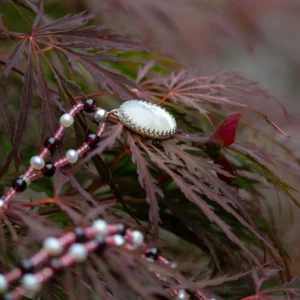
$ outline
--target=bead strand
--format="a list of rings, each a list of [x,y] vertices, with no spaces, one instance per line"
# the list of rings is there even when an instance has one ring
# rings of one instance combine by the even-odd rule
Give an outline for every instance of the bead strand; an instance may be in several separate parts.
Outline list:
[[[69,163],[76,163],[79,157],[83,156],[90,148],[95,146],[99,141],[104,129],[104,123],[99,121],[99,128],[96,134],[90,133],[87,137],[87,142],[85,143],[76,150],[71,149],[67,151],[66,156],[53,163],[51,162],[45,162],[44,160],[47,155],[58,147],[58,142],[62,137],[66,127],[70,127],[74,121],[74,116],[82,110],[86,112],[94,112],[101,110],[103,115],[107,116],[107,112],[105,110],[96,107],[96,102],[92,99],[87,99],[84,104],[80,102],[76,104],[66,113],[61,116],[60,121],[61,124],[52,137],[48,137],[44,142],[44,146],[39,155],[33,156],[30,161],[30,165],[23,174],[12,182],[13,187],[4,195],[0,197],[0,209],[5,209],[18,192],[23,192],[32,181],[37,179],[42,176],[50,177],[54,175],[56,168],[64,166]]]
[[[145,248],[144,238],[141,232],[136,230],[132,231],[122,224],[107,224],[106,221],[100,219],[93,222],[93,225],[85,228],[77,227],[71,232],[66,233],[59,238],[50,237],[45,240],[43,244],[43,248],[29,260],[23,260],[20,267],[15,269],[4,275],[0,275],[0,291],[4,292],[12,282],[22,279],[22,284],[13,290],[11,293],[4,295],[4,299],[9,299],[16,300],[21,298],[28,292],[38,292],[43,283],[50,279],[58,271],[62,268],[65,268],[79,262],[86,260],[90,254],[96,251],[102,251],[107,247],[115,246],[119,247],[123,247],[129,250],[134,250],[141,247]],[[165,263],[169,263],[169,261],[163,257],[157,248],[151,248],[146,250],[142,256],[151,262],[158,261]],[[178,299],[188,299],[190,295],[183,289],[177,290],[171,289],[170,294]],[[34,269],[39,265],[46,262],[50,257],[61,256],[58,258],[52,258],[45,267],[38,272],[34,274]],[[166,282],[157,272],[156,275],[160,280]],[[199,294],[193,293],[200,300]]]
[[[109,225],[103,220],[95,220],[92,226],[85,228],[75,228],[74,232],[65,233],[61,238],[54,238],[52,237],[48,238],[44,241],[43,248],[34,256],[29,260],[26,260],[26,267],[21,267],[13,270],[5,275],[0,275],[0,291],[3,292],[8,286],[12,282],[24,277],[28,279],[25,275],[29,273],[28,271],[33,271],[36,266],[46,261],[51,256],[56,256],[61,254],[69,247],[68,252],[60,258],[62,266],[68,266],[76,262],[82,261],[101,244],[101,248],[103,248],[103,242],[108,246],[120,246],[124,244],[125,240],[120,233],[123,231],[124,226],[114,225]],[[40,278],[36,281],[40,286],[40,283],[47,280],[49,278],[43,276],[43,272],[50,273],[45,271],[45,267],[41,272],[37,273],[35,279]],[[22,287],[18,287],[14,292],[9,295],[14,297],[11,299],[19,299],[22,293],[20,295],[20,290],[24,290],[24,286]],[[82,232],[86,239],[91,239],[88,243],[80,244],[78,240],[78,232]],[[25,290],[34,291],[30,280],[25,281]],[[124,242],[120,243],[121,238]]]
[[[54,141],[52,137],[52,143],[48,143],[48,147],[45,146],[41,151],[39,155],[32,157],[30,161],[30,166],[26,170],[23,175],[13,181],[13,186],[6,194],[2,199],[2,202],[0,203],[0,207],[5,208],[9,205],[10,201],[12,200],[16,193],[22,191],[26,189],[27,185],[26,179],[30,178],[34,170],[38,170],[42,169],[45,163],[44,159],[47,155],[52,145],[56,143],[60,140],[64,132],[65,128],[62,124],[54,134]],[[83,109],[83,103],[78,103],[72,107],[69,112],[73,115],[77,114],[79,111]],[[69,113],[62,115],[61,119],[66,115]],[[45,142],[46,143],[47,139]]]
[[[50,237],[44,241],[43,248],[28,261],[32,266],[33,268],[40,264],[44,262],[52,255],[57,255],[65,250],[69,246],[73,243],[78,241],[78,237],[75,232],[69,232],[65,234],[58,238]],[[87,240],[92,239],[98,236],[103,238],[107,235],[114,235],[120,233],[120,225],[109,225],[103,220],[95,220],[93,225],[85,228],[81,228],[84,236]],[[6,279],[8,283],[12,282],[19,279],[22,274],[21,269],[15,269],[6,274]]]

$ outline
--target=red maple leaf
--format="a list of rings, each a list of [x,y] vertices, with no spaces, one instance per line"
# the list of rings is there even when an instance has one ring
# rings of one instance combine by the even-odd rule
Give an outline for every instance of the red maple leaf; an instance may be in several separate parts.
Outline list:
[[[227,147],[234,143],[235,139],[236,132],[237,126],[241,116],[241,114],[233,114],[226,118],[223,123],[219,126],[215,132],[210,138],[208,142],[209,145],[216,145],[216,144],[220,146],[220,148],[225,147]]]

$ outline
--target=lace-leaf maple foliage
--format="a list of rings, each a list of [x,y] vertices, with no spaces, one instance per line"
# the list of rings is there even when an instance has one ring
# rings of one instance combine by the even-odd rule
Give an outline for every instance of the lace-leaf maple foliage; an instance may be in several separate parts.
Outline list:
[[[1,272],[6,272],[18,264],[19,259],[32,256],[39,248],[46,237],[58,235],[75,226],[89,226],[93,219],[101,217],[112,223],[124,223],[145,233],[147,242],[154,246],[165,247],[166,254],[178,264],[176,268],[142,259],[141,252],[115,248],[105,250],[101,255],[93,254],[87,262],[67,269],[42,287],[41,296],[47,300],[50,286],[58,299],[65,299],[65,294],[71,299],[91,298],[97,295],[104,299],[139,299],[172,298],[168,289],[185,289],[199,292],[198,299],[250,299],[250,295],[287,297],[300,291],[296,279],[289,283],[288,256],[263,214],[259,202],[267,198],[261,187],[277,190],[298,205],[291,186],[279,177],[281,169],[299,178],[299,167],[290,150],[243,121],[243,114],[246,110],[258,114],[282,134],[287,135],[264,114],[255,108],[255,101],[271,101],[271,97],[254,83],[237,74],[219,73],[206,74],[195,70],[175,70],[175,63],[162,57],[155,52],[102,26],[91,25],[100,16],[84,12],[54,20],[44,12],[43,1],[36,5],[31,1],[19,1],[13,5],[23,16],[35,14],[29,33],[15,32],[6,27],[6,14],[1,18],[1,40],[9,53],[5,58],[1,58],[1,137],[3,141],[0,176],[3,193],[10,187],[12,179],[26,169],[31,156],[38,152],[45,137],[52,134],[57,129],[59,117],[78,101],[94,96],[99,106],[109,109],[120,100],[143,99],[166,107],[176,119],[179,128],[174,137],[161,141],[149,140],[132,132],[120,124],[107,124],[100,142],[74,167],[64,167],[57,171],[53,179],[41,178],[32,182],[28,193],[19,196],[11,202],[7,210],[1,212]],[[79,113],[75,118],[74,129],[65,134],[53,158],[61,158],[65,149],[81,146],[89,130],[96,131],[96,123],[85,114]],[[255,131],[258,137],[254,144],[243,139],[243,132]],[[212,125],[217,126],[230,113],[235,113],[214,132]],[[235,143],[235,132],[239,120],[239,141]],[[268,153],[262,148],[267,142],[274,152]],[[266,287],[262,284],[270,278],[274,280]]]

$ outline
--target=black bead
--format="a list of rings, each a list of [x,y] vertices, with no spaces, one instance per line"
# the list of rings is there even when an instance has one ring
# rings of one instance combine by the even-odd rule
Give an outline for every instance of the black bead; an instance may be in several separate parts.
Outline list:
[[[74,233],[76,237],[76,242],[81,243],[86,241],[86,236],[83,228],[79,227],[76,227],[73,232],[74,232]]]
[[[21,260],[19,267],[21,270],[23,275],[24,274],[29,273],[33,273],[34,271],[34,267],[30,261],[31,260],[26,259],[22,259],[24,260]]]
[[[118,224],[118,233],[123,236],[125,236],[127,228],[128,228],[126,225],[122,224]]]
[[[96,237],[96,241],[98,242],[98,246],[96,250],[96,253],[101,254],[104,250],[106,248],[106,244],[105,240],[101,237]]]
[[[45,139],[44,143],[44,147],[48,149],[48,150],[52,152],[53,151],[58,147],[58,140],[53,137],[49,137]]]
[[[96,134],[91,132],[91,133],[88,134],[86,138],[86,143],[91,147],[93,147],[100,141],[100,137]]]
[[[62,264],[60,260],[61,259],[53,258],[55,259],[51,259],[49,263],[49,267],[55,272],[57,272],[62,268]]]
[[[18,192],[22,192],[26,189],[27,185],[26,181],[23,178],[19,177],[20,178],[16,178],[12,183],[12,186],[15,191]]]
[[[53,176],[56,170],[56,168],[52,162],[46,162],[44,167],[41,171],[44,176],[49,177]]]
[[[95,111],[97,106],[96,107],[96,103],[95,100],[91,99],[87,99],[84,104],[83,110],[88,113],[91,113]]]
[[[157,260],[160,254],[161,253],[159,249],[155,248],[152,248],[148,250],[145,254],[146,258],[150,260],[155,261]]]
[[[3,297],[1,298],[0,299],[7,300],[13,300],[13,296],[12,293],[7,293],[1,296]]]

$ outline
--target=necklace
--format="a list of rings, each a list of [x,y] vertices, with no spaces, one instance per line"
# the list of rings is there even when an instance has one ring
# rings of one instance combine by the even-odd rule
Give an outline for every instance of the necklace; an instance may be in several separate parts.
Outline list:
[[[57,168],[60,168],[68,164],[73,164],[90,149],[95,147],[104,131],[106,121],[119,121],[131,130],[145,137],[152,139],[167,139],[174,135],[176,130],[176,122],[173,116],[163,108],[149,102],[138,100],[130,100],[123,103],[120,107],[109,112],[104,109],[97,106],[95,100],[91,99],[87,99],[84,103],[80,102],[76,103],[69,111],[61,116],[60,121],[60,125],[56,132],[45,140],[44,147],[38,155],[34,156],[30,159],[30,165],[23,175],[13,180],[11,189],[4,195],[0,195],[0,209],[6,209],[17,193],[23,192],[32,181],[37,179],[42,176],[50,177],[53,176]],[[46,156],[58,147],[58,142],[62,137],[65,129],[72,126],[74,122],[74,116],[82,110],[96,120],[100,124],[96,133],[88,133],[85,141],[78,149],[69,149],[63,157],[54,162],[50,161],[45,161]]]

